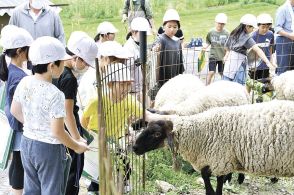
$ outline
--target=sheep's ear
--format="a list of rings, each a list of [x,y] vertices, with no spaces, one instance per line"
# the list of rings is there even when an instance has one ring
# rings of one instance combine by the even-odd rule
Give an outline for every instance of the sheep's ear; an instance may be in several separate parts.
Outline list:
[[[173,129],[173,123],[170,121],[165,121],[166,131],[169,133],[171,133]]]

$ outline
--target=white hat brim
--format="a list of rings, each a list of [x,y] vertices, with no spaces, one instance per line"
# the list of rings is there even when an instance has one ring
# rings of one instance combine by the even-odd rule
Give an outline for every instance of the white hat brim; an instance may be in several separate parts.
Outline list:
[[[69,55],[66,53],[63,57],[63,58],[59,59],[63,61],[64,61],[72,59],[73,57]]]

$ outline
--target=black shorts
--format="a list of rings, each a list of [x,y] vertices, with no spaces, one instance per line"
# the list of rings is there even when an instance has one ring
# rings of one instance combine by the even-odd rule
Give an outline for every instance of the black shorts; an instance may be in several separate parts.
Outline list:
[[[224,68],[224,64],[223,61],[217,61],[217,60],[213,58],[209,58],[209,71],[213,71],[216,72],[216,66],[218,66],[218,72],[221,73],[222,73]]]
[[[268,78],[269,76],[269,69],[260,69],[259,71],[259,69],[255,71],[251,69],[250,68],[248,75],[249,73],[249,77],[252,79],[256,80],[264,78]]]
[[[20,151],[13,151],[13,156],[9,170],[9,183],[12,187],[13,189],[18,190],[23,189],[24,183],[24,171],[21,158]]]

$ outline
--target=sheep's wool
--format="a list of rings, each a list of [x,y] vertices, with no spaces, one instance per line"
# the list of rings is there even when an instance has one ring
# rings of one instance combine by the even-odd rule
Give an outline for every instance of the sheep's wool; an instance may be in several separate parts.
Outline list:
[[[158,110],[170,110],[174,108],[174,106],[187,99],[191,93],[197,92],[197,91],[205,86],[197,76],[190,74],[181,74],[166,82],[160,89],[157,94],[155,100],[155,104],[154,108]]]
[[[234,106],[246,104],[249,104],[250,102],[249,96],[244,86],[235,82],[225,81],[217,81],[208,86],[201,89],[194,93],[190,94],[186,100],[178,104],[173,107],[174,110],[168,111],[166,112],[177,114],[183,116],[187,116],[200,113],[205,111],[211,108],[217,107],[230,106]],[[162,111],[167,111],[165,110],[159,109]]]
[[[214,108],[196,115],[179,117],[173,121],[174,125],[175,140],[178,144],[178,152],[188,161],[192,164],[195,169],[200,170],[206,166],[210,166],[212,173],[217,176],[224,175],[233,172],[241,172],[264,176],[290,177],[294,175],[294,102],[282,100],[273,100],[275,101],[251,105],[247,105],[228,107],[222,107]]]
[[[288,71],[276,77],[272,80],[272,84],[276,93],[276,99],[285,100],[290,100],[294,101],[294,71],[292,70],[293,71]]]

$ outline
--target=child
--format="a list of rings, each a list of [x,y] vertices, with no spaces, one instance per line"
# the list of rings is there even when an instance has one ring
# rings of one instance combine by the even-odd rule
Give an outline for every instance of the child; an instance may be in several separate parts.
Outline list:
[[[114,26],[113,24],[107,21],[103,21],[105,22],[100,23],[97,28],[97,34],[94,39],[94,41],[97,43],[98,49],[100,44],[106,41],[113,41],[115,39],[115,35],[118,31]]]
[[[229,32],[225,29],[224,28],[227,22],[227,17],[224,13],[220,13],[216,15],[215,20],[215,28],[211,29],[208,34],[207,33],[206,40],[207,46],[202,48],[205,50],[210,46],[211,46],[210,50],[209,59],[209,71],[207,77],[207,85],[209,85],[216,71],[216,66],[218,66],[218,73],[222,76],[224,66],[223,59],[225,55],[225,51],[224,46],[229,36]]]
[[[223,75],[223,80],[227,80],[237,82],[244,85],[246,80],[247,74],[247,64],[246,57],[248,49],[252,48],[256,53],[266,64],[270,68],[274,69],[276,66],[269,61],[263,51],[258,47],[256,43],[250,35],[254,28],[257,27],[256,17],[251,14],[245,14],[241,19],[239,24],[230,34],[229,38],[225,44],[226,50],[226,54],[224,58],[225,64]]]
[[[15,90],[21,79],[27,75],[25,71],[22,67],[23,63],[28,60],[28,54],[29,46],[33,41],[32,36],[26,30],[17,27],[13,25],[7,25],[2,29],[1,34],[1,38],[0,42],[2,47],[3,47],[4,51],[0,58],[0,77],[2,81],[6,81],[5,108],[5,113],[10,125],[11,129],[13,129],[12,158],[9,170],[9,182],[12,187],[12,191],[14,195],[22,195],[23,190],[24,178],[24,172],[21,159],[20,148],[20,144],[23,131],[23,127],[22,123],[13,116],[10,111],[11,104]],[[7,56],[11,58],[10,66],[7,66],[5,57]]]
[[[156,80],[159,86],[160,87],[167,81],[175,76],[184,72],[183,59],[181,43],[179,39],[175,37],[176,32],[180,27],[180,19],[179,15],[177,11],[173,9],[170,9],[165,12],[163,19],[164,34],[160,35],[154,45],[153,50],[160,52],[159,57],[159,61],[158,66],[156,69]]]
[[[89,66],[95,67],[95,59],[97,55],[98,50],[96,45],[92,38],[89,37],[86,33],[79,31],[74,31],[71,35],[68,41],[68,53],[73,56],[72,60],[65,63],[64,70],[59,79],[54,81],[54,84],[64,93],[65,97],[65,109],[66,113],[65,122],[66,128],[69,132],[72,137],[76,140],[86,142],[83,138],[82,127],[80,123],[78,112],[80,108],[76,105],[77,99],[78,79],[88,70]],[[79,191],[79,180],[81,176],[83,168],[84,162],[84,154],[76,154],[73,150],[69,150],[72,158],[72,162],[67,185],[66,194],[69,195],[77,195]]]
[[[269,29],[272,24],[272,19],[270,15],[268,14],[261,14],[257,17],[258,29],[258,30],[254,32],[253,33],[252,37],[259,47],[262,49],[266,56],[268,60],[273,61],[273,56],[272,58],[274,43],[274,34]],[[268,66],[260,59],[258,57],[256,61],[255,54],[253,54],[253,61],[251,64],[251,69],[249,70],[249,74],[250,78],[255,80],[269,77],[269,70]]]
[[[82,78],[81,78],[78,89],[79,93],[78,94],[79,98],[78,99],[78,103],[79,107],[83,110],[84,106],[88,104],[89,100],[96,92],[96,88],[93,83],[96,83],[96,70],[95,68],[93,69],[88,69]],[[110,41],[114,41],[115,39],[115,35],[118,31],[114,26],[112,23],[105,21],[101,23],[100,23],[97,28],[97,34],[94,39],[98,48],[98,52],[97,57],[100,64],[100,60],[101,56],[100,51],[104,49],[99,47],[103,42]]]
[[[134,78],[134,82],[132,88],[132,93],[136,93],[138,100],[140,100],[142,91],[142,68],[140,62],[140,47],[139,43],[140,35],[139,31],[146,31],[147,35],[151,35],[151,31],[150,26],[146,18],[141,17],[137,17],[136,19],[135,17],[131,23],[131,35],[130,37],[124,45],[124,48],[128,50],[132,56],[130,57],[132,57],[129,62],[130,62],[130,66],[131,74],[132,78]]]
[[[83,142],[74,140],[64,129],[64,124],[63,120],[65,116],[64,101],[64,95],[52,83],[52,79],[60,76],[63,70],[63,63],[67,58],[63,44],[58,40],[48,36],[44,36],[36,39],[31,46],[29,52],[29,57],[32,62],[35,75],[26,77],[22,79],[16,89],[11,106],[11,112],[16,119],[23,123],[23,136],[21,142],[21,156],[24,169],[24,195],[41,194],[49,194],[62,195],[65,191],[65,177],[66,153],[64,145],[72,149],[77,153],[82,153],[88,149],[87,145]]]
[[[115,64],[113,63],[108,65],[105,69],[104,78],[107,82],[108,90],[103,90],[109,92],[103,94],[103,102],[105,114],[106,128],[106,133],[107,137],[115,143],[121,148],[123,147],[117,142],[123,140],[127,140],[126,134],[130,132],[125,128],[133,121],[142,114],[141,107],[140,103],[133,97],[129,93],[131,89],[133,80],[130,75],[130,70],[124,65],[119,63]],[[89,104],[85,108],[81,122],[83,127],[92,131],[97,132],[98,128],[98,112],[97,114],[98,101],[99,101],[97,97],[93,97]],[[118,157],[124,161],[124,169],[125,175],[124,181],[127,182],[130,176],[130,166],[127,162],[127,158],[120,152]],[[88,189],[89,190],[94,191],[94,186],[98,185],[92,182]],[[96,186],[96,191],[98,189]]]

